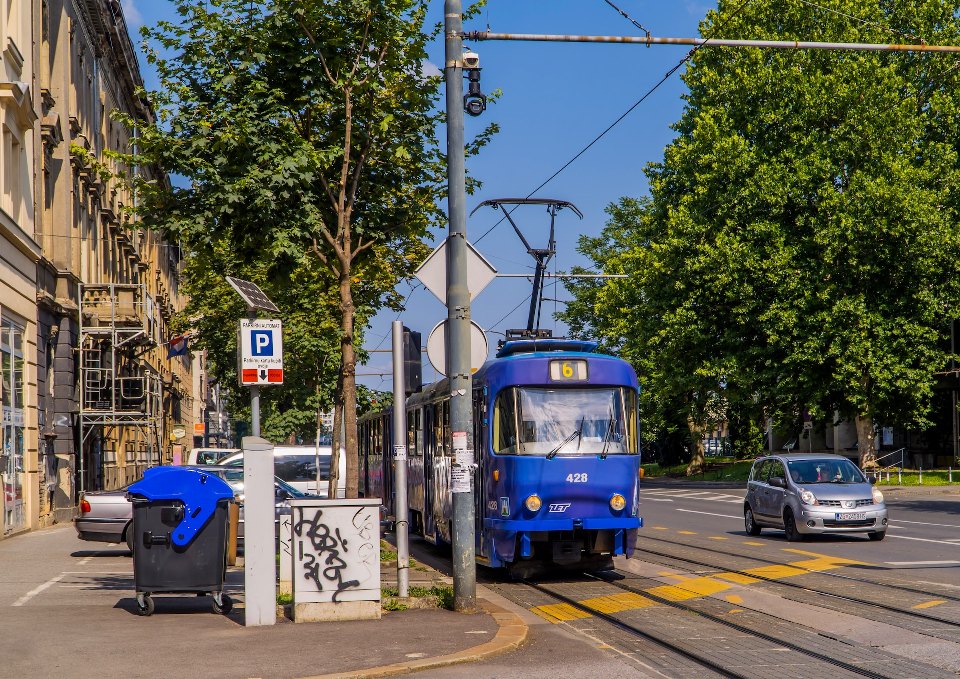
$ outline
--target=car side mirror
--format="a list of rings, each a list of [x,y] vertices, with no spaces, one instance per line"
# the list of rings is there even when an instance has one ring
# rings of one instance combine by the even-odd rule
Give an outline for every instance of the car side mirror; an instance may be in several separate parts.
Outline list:
[[[876,476],[870,476],[868,477],[870,485],[876,485],[878,480]]]
[[[769,485],[780,488],[786,488],[786,480],[782,477],[771,477],[768,481]]]

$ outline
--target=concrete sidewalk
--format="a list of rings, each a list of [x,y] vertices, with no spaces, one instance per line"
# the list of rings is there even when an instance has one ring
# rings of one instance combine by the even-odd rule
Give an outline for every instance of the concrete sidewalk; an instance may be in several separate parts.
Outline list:
[[[296,624],[281,618],[275,626],[246,628],[243,624],[242,572],[234,569],[228,573],[227,590],[238,604],[228,617],[211,613],[211,599],[187,595],[155,595],[156,611],[150,618],[136,615],[132,562],[124,547],[79,541],[70,525],[30,533],[0,542],[0,635],[4,646],[0,677],[33,678],[116,679],[168,677],[241,679],[253,677],[288,679],[319,676],[354,677],[386,676],[484,659],[520,647],[528,629],[515,610],[479,589],[481,611],[469,615],[436,608],[386,612],[380,621]],[[434,571],[415,571],[426,583],[444,579]],[[392,585],[388,567],[384,585]]]

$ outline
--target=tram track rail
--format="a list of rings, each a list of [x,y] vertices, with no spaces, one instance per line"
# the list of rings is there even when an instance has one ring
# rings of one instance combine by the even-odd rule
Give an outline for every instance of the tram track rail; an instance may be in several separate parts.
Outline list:
[[[878,609],[934,623],[952,626],[960,626],[960,620],[953,620],[915,610],[903,608],[884,603],[815,588],[808,585],[765,576],[687,557],[644,549],[638,546],[634,556],[652,555],[692,565],[719,570],[810,593]],[[750,555],[738,555],[716,549],[675,541],[643,536],[642,540],[650,540],[723,555],[733,558],[743,558],[770,565],[788,565],[807,574],[821,575],[843,579],[863,584],[919,594],[929,598],[933,595],[930,591],[912,587],[900,586],[823,571],[811,570],[794,565]],[[937,593],[937,598],[956,602],[960,602],[960,597]]]
[[[856,675],[878,679],[897,679],[897,675],[889,675],[827,655],[761,631],[751,628],[683,603],[658,596],[641,589],[605,578],[602,574],[586,572],[584,577],[605,583],[617,589],[649,599],[653,603],[691,614],[744,635],[766,641],[780,648],[786,648],[803,656],[849,672]],[[579,610],[627,632],[641,637],[723,676],[744,679],[752,679],[754,675],[745,673],[721,664],[705,656],[618,618],[614,615],[599,611],[540,583],[522,579],[522,583],[575,609]]]
[[[694,652],[666,639],[639,628],[610,614],[604,613],[585,605],[570,597],[557,592],[542,584],[528,580],[520,580],[521,583],[533,589],[575,609],[588,614],[630,634],[640,637],[669,652],[684,658],[704,668],[715,672],[724,677],[730,677],[734,679],[751,679],[750,675],[741,674],[722,665],[701,654]]]

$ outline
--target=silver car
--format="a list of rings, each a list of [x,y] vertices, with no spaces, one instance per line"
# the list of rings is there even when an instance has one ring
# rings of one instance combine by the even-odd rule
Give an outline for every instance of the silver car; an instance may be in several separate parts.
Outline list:
[[[74,523],[79,538],[88,541],[115,543],[126,543],[129,550],[133,552],[132,505],[126,495],[126,487],[117,490],[86,492],[82,494],[79,506],[80,512]],[[238,530],[238,541],[242,550],[244,531],[243,486],[243,470],[215,465],[193,465],[192,467],[222,478],[233,488],[236,500],[240,505],[240,514]],[[275,523],[279,527],[279,516],[290,513],[289,499],[294,498],[305,497],[305,495],[279,478],[275,477]]]
[[[883,495],[850,460],[842,456],[829,454],[796,453],[758,457],[751,470],[744,505],[745,532],[754,536],[759,535],[764,527],[781,528],[789,541],[800,541],[810,534],[866,533],[869,538],[876,541],[884,539],[888,521]]]

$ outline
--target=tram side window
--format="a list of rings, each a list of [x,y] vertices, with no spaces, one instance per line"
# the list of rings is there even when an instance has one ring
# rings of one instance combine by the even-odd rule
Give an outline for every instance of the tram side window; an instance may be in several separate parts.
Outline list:
[[[422,410],[419,408],[414,411],[414,419],[415,437],[413,451],[414,455],[422,456],[424,453],[424,448],[423,419]]]
[[[444,401],[441,403],[442,415],[442,437],[443,435],[442,442],[443,454],[448,457],[451,456],[451,444],[452,436],[451,438],[450,416],[449,401]]]
[[[500,393],[495,401],[493,418],[493,448],[497,453],[516,454],[517,437],[515,413],[516,409],[516,397],[514,389],[506,389]]]

